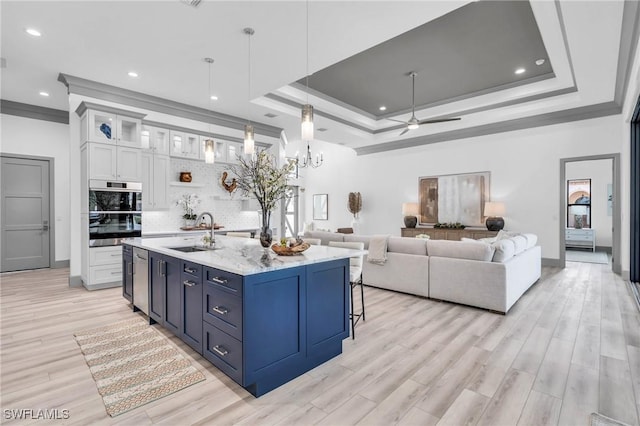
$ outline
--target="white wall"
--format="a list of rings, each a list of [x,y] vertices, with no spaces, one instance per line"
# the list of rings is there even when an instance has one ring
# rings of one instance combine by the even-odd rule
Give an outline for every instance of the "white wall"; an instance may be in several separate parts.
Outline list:
[[[491,199],[505,202],[507,211],[505,215],[506,229],[537,234],[544,258],[559,259],[559,219],[559,201],[561,186],[559,179],[560,159],[574,157],[621,152],[622,136],[621,115],[484,136],[356,157],[354,152],[343,147],[315,142],[311,149],[324,150],[325,165],[305,173],[305,202],[307,209],[305,221],[311,220],[311,195],[317,193],[329,193],[329,221],[316,222],[323,228],[335,229],[349,224],[352,218],[346,208],[348,191],[362,192],[361,233],[399,235],[403,222],[401,207],[403,202],[418,202],[418,177],[424,176],[485,171],[491,171]],[[288,150],[290,155],[300,148],[292,143]]]
[[[570,162],[566,164],[566,179],[591,179],[591,228],[595,230],[596,236],[596,246],[607,247],[612,247],[612,216],[608,215],[607,189],[607,185],[612,183],[612,173],[613,161],[609,159],[598,160]]]
[[[54,158],[54,189],[55,193],[50,195],[54,198],[54,212],[52,212],[52,221],[55,221],[55,261],[69,260],[70,247],[69,232],[70,228],[69,207],[69,125],[27,118],[4,114],[0,114],[1,141],[0,152],[4,154],[11,154],[46,157]]]

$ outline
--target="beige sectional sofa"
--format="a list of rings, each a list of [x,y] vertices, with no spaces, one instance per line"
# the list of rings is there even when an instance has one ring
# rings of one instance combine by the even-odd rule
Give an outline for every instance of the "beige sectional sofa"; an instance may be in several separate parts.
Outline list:
[[[390,236],[387,240],[386,260],[383,265],[364,261],[363,282],[367,285],[463,304],[506,313],[528,288],[541,277],[541,250],[537,244],[537,237],[532,234],[504,235],[497,241],[480,241],[470,240],[462,241],[430,240]],[[321,231],[305,232],[305,237],[318,238],[324,246],[330,241],[362,241],[367,249],[372,237],[353,234],[343,234]]]

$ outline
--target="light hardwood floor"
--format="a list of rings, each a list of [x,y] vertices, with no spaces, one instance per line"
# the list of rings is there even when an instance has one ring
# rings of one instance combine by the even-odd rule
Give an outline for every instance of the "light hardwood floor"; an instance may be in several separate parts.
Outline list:
[[[367,322],[357,324],[355,340],[345,339],[343,354],[257,400],[176,338],[156,325],[207,376],[205,381],[115,418],[109,418],[81,353],[73,337],[73,332],[135,317],[118,288],[91,292],[67,286],[68,270],[43,270],[1,275],[1,402],[3,423],[15,423],[6,419],[5,409],[69,409],[68,424],[148,424],[347,425],[351,424],[376,425],[540,425],[544,424],[587,425],[590,412],[598,412],[632,425],[639,425],[640,393],[640,315],[624,282],[603,264],[569,263],[566,269],[543,268],[543,276],[505,316],[477,309],[366,287]]]

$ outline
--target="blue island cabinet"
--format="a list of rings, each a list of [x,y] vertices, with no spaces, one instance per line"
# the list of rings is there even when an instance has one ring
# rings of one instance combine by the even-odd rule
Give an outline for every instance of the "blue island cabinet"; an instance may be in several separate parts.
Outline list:
[[[255,396],[259,396],[285,383],[336,356],[342,352],[342,340],[348,337],[349,292],[349,259],[339,259],[244,276],[240,276],[205,266],[203,276],[203,356]]]

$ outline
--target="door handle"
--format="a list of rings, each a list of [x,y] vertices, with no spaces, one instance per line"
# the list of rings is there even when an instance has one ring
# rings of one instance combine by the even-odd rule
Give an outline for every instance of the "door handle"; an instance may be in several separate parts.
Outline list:
[[[43,225],[42,230],[44,231],[48,231],[49,229],[49,225],[47,220],[45,220],[44,222],[43,220]]]

